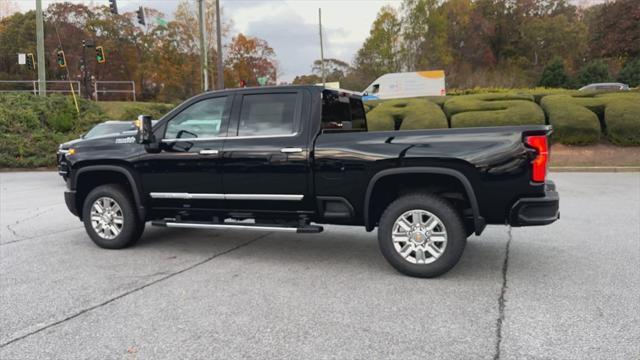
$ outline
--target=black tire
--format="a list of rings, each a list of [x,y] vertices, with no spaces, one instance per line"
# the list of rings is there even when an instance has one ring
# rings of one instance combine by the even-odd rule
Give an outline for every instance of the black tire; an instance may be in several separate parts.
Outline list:
[[[388,262],[396,269],[402,273],[413,277],[428,278],[434,277],[444,274],[457,264],[464,250],[466,243],[466,230],[460,215],[452,205],[444,199],[436,195],[425,193],[418,193],[401,197],[391,203],[383,213],[379,222],[378,237],[380,250]],[[418,264],[408,261],[396,251],[392,237],[393,225],[401,215],[410,210],[425,210],[440,219],[446,229],[446,245],[442,253],[432,263]]]
[[[125,188],[120,185],[114,184],[108,184],[99,186],[92,190],[85,199],[83,206],[83,220],[87,233],[95,244],[103,248],[110,249],[121,249],[135,244],[142,234],[144,230],[145,222],[139,220],[130,194]],[[91,209],[95,201],[105,197],[109,198],[117,203],[121,210],[123,221],[122,227],[119,233],[111,239],[104,238],[94,229],[91,218]]]

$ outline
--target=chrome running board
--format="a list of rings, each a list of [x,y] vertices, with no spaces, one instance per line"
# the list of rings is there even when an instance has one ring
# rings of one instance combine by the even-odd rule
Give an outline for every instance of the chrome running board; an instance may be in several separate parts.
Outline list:
[[[266,224],[260,224],[222,223],[190,222],[167,220],[158,220],[152,221],[152,225],[157,226],[179,228],[211,229],[238,229],[247,230],[270,231],[295,232],[300,233],[318,233],[323,231],[323,227],[315,225],[305,225],[300,227],[284,226],[278,226]]]

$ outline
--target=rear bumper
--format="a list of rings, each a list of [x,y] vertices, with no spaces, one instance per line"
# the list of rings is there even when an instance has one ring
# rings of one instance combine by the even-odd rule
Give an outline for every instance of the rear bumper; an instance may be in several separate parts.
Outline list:
[[[547,225],[552,223],[559,219],[560,215],[559,210],[559,196],[555,188],[555,184],[551,181],[547,181],[545,188],[545,195],[542,197],[522,198],[515,202],[510,211],[509,218],[509,224],[514,227],[525,226]]]
[[[79,216],[76,204],[76,191],[74,190],[68,190],[64,192],[64,194],[65,202],[67,207],[71,213],[77,216]]]

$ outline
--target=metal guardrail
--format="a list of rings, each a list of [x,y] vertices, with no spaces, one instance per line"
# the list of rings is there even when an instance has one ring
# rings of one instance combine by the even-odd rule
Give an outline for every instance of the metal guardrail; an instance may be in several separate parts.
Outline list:
[[[99,99],[98,94],[119,93],[132,94],[133,99],[134,103],[136,100],[135,81],[94,81],[94,96],[96,101],[100,100]],[[131,90],[125,89],[102,89],[104,90],[99,89],[99,84],[127,84],[131,85]]]
[[[31,84],[30,89],[20,89],[4,90],[0,89],[0,93],[23,92],[29,92],[38,95],[38,80],[0,80],[0,85],[5,84]],[[55,80],[50,80],[45,83],[48,84],[66,84],[67,88],[65,89],[51,89],[47,86],[47,93],[71,93],[71,89],[68,87],[70,82],[74,91],[81,97],[80,81]]]

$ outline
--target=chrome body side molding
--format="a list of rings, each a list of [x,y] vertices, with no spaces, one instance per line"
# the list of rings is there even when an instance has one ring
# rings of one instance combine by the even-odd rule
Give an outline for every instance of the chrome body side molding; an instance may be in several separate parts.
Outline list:
[[[304,195],[274,194],[227,194],[205,193],[183,193],[161,192],[151,192],[149,197],[156,199],[198,199],[221,200],[263,200],[286,201],[299,201],[303,199]]]

